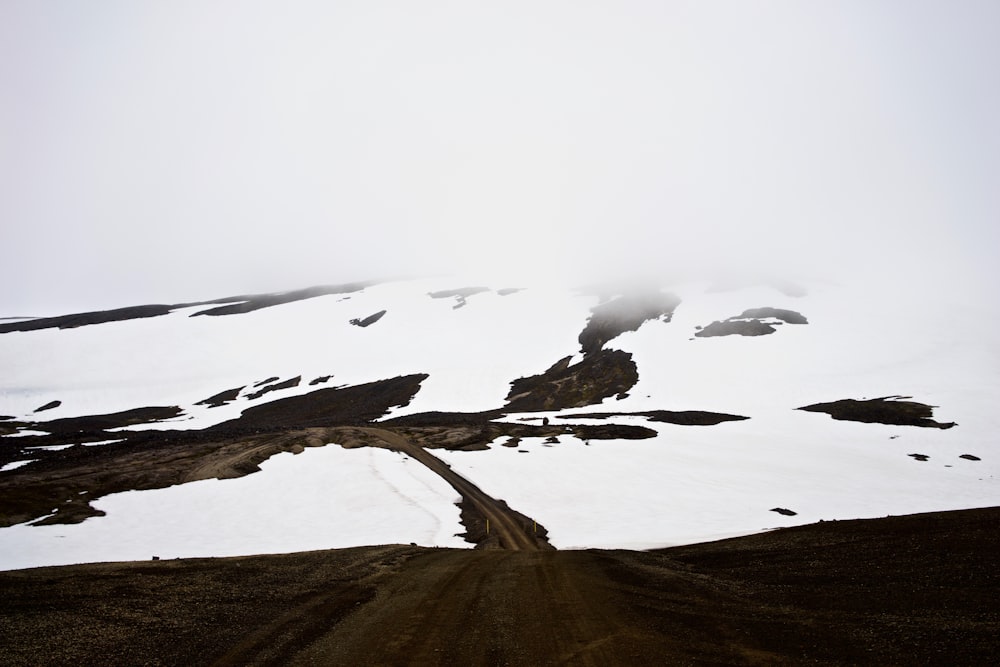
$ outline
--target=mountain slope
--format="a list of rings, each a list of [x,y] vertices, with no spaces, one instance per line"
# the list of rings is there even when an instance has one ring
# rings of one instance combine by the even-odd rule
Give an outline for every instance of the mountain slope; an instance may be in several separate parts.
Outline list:
[[[555,547],[652,548],[817,521],[1000,504],[997,480],[995,342],[985,338],[955,343],[955,324],[973,316],[961,299],[936,304],[933,318],[920,308],[922,295],[887,286],[818,284],[792,291],[759,284],[723,290],[695,282],[641,290],[466,287],[447,278],[215,300],[216,304],[254,304],[201,316],[206,304],[171,306],[168,314],[61,329],[27,329],[0,334],[0,434],[0,496],[6,509],[0,534],[0,568],[126,558],[248,554],[395,541],[458,547],[462,530],[454,491],[399,454],[322,453],[314,445],[371,446],[345,428],[374,423],[429,448],[484,492],[544,525]],[[797,407],[901,395],[950,429],[832,420]],[[698,336],[714,322],[756,323],[773,331],[764,335]],[[435,490],[427,497],[399,489],[403,478]],[[222,512],[199,517],[207,492]],[[290,483],[306,494],[295,504],[286,503]],[[711,413],[708,418],[661,420],[677,414]],[[327,510],[311,517],[302,508],[322,505]],[[282,483],[276,471],[295,469]],[[330,486],[334,475],[352,482]]]

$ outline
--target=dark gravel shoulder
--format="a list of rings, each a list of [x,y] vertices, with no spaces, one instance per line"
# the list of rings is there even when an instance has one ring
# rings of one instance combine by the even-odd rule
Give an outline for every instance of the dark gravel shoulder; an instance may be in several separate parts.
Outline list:
[[[1000,507],[864,520],[827,522],[727,540],[647,552],[615,550],[516,552],[381,546],[269,556],[84,565],[0,572],[0,664],[15,666],[80,664],[217,665],[333,664],[856,665],[988,665],[1000,654]]]

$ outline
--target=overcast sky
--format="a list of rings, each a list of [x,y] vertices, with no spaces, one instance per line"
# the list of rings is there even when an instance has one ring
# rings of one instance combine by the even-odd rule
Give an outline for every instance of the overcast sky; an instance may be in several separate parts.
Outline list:
[[[762,264],[792,272],[879,270],[899,276],[934,275],[994,286],[1000,235],[1000,3],[990,0],[733,1],[477,2],[284,1],[280,2],[1,0],[0,16],[0,315],[39,315],[152,302],[171,302],[410,273],[481,270],[581,276],[627,270]]]

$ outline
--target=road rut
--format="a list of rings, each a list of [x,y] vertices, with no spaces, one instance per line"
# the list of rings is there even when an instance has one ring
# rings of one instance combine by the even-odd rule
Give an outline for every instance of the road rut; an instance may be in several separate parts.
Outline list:
[[[407,454],[424,465],[444,479],[482,514],[489,522],[490,532],[498,538],[500,548],[521,551],[533,551],[552,548],[544,537],[540,537],[535,531],[537,524],[532,520],[525,521],[504,504],[485,493],[474,484],[452,470],[449,466],[422,447],[402,436],[389,430],[376,428],[359,429],[384,441],[394,450]]]

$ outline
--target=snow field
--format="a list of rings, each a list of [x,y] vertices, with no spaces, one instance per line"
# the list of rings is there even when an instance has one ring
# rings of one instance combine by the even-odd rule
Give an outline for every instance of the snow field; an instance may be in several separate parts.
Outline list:
[[[261,471],[241,478],[222,480],[206,480],[160,489],[112,494],[95,501],[94,506],[108,514],[73,525],[31,526],[24,524],[0,529],[0,570],[91,562],[227,556],[293,552],[373,544],[414,543],[429,546],[469,547],[456,533],[460,532],[458,496],[449,485],[416,461],[381,448],[345,449],[335,445],[307,449],[299,455],[279,453],[261,464]]]
[[[673,289],[683,299],[670,323],[651,321],[607,344],[632,353],[641,378],[626,398],[561,413],[667,410],[706,410],[744,415],[752,419],[706,427],[665,425],[630,416],[594,423],[645,424],[659,433],[653,440],[584,442],[562,435],[554,446],[530,437],[512,449],[496,443],[486,452],[434,452],[472,482],[548,528],[551,542],[559,548],[649,548],[689,543],[816,521],[999,505],[1000,343],[972,325],[995,316],[969,300],[934,298],[902,284],[872,296],[868,285],[819,284],[804,298],[788,297],[768,287],[709,293],[701,283]],[[500,407],[513,379],[542,372],[560,358],[578,353],[577,337],[597,299],[531,289],[504,297],[492,292],[473,295],[457,310],[455,298],[431,299],[426,292],[462,286],[450,278],[382,284],[351,295],[330,295],[235,316],[189,318],[190,311],[144,320],[0,336],[0,413],[31,419],[34,408],[56,399],[64,405],[37,416],[44,419],[111,412],[147,405],[180,405],[187,412],[177,420],[149,428],[200,428],[236,417],[248,406],[313,390],[311,378],[333,374],[326,387],[360,383],[412,373],[430,373],[413,402],[389,416],[429,411],[474,411]],[[209,480],[167,489],[116,494],[94,502],[109,514],[78,525],[0,528],[0,567],[6,569],[58,563],[268,553],[398,542],[468,547],[453,534],[461,532],[455,491],[420,465],[385,450],[328,447],[272,457],[253,475],[234,480]],[[939,407],[934,418],[960,424],[949,430],[843,422],[793,408],[819,402],[900,394]],[[809,325],[782,324],[768,337],[694,338],[695,329],[762,305],[795,310],[809,318]],[[251,384],[275,375],[282,380],[298,375],[302,384],[248,402]],[[214,410],[192,403],[240,385],[246,387],[235,403]],[[384,309],[388,314],[367,329],[347,323]],[[505,421],[548,416],[558,425],[560,412],[508,416]],[[799,513],[789,518],[768,510],[785,507]],[[925,463],[911,459],[911,452],[931,456]],[[983,461],[961,460],[960,454],[978,455]]]

